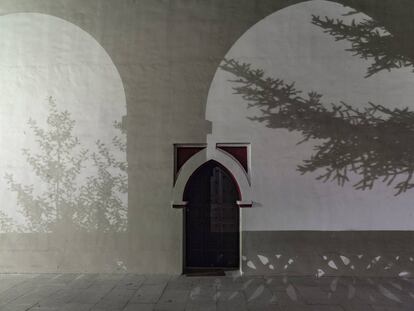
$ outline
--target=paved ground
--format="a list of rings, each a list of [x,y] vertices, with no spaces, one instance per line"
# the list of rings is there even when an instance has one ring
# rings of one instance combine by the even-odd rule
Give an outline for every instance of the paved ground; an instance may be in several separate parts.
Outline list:
[[[50,311],[121,310],[125,311],[142,310],[242,310],[313,311],[345,311],[352,310],[369,311],[414,310],[414,279],[392,278],[352,278],[324,277],[320,278],[306,277],[194,277],[158,275],[148,276],[129,274],[4,274],[0,276],[0,310],[5,311],[13,310]]]

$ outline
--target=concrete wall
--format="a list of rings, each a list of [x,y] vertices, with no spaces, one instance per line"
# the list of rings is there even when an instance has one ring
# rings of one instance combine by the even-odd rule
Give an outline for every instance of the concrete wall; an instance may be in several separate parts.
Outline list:
[[[122,118],[126,103],[126,116],[123,130],[127,137],[128,193],[117,193],[121,200],[117,210],[127,210],[125,225],[116,222],[105,229],[94,220],[85,225],[85,219],[94,218],[90,211],[78,222],[84,226],[76,226],[64,221],[56,222],[52,212],[50,229],[41,225],[20,230],[13,224],[25,224],[24,215],[19,217],[17,211],[36,204],[32,202],[16,205],[18,192],[9,184],[2,186],[2,207],[13,193],[15,205],[2,210],[3,228],[0,241],[0,272],[104,271],[154,273],[180,273],[182,266],[182,212],[170,208],[173,177],[173,143],[197,143],[247,139],[252,142],[252,159],[263,163],[272,159],[263,157],[253,148],[260,147],[261,137],[245,136],[221,135],[225,129],[214,118],[221,109],[210,115],[211,102],[207,103],[210,86],[218,66],[231,47],[245,31],[266,16],[297,1],[184,1],[179,0],[117,1],[102,0],[78,1],[50,0],[28,1],[1,1],[0,23],[10,21],[9,26],[2,29],[2,41],[11,55],[14,48],[18,65],[32,70],[28,79],[21,79],[17,73],[9,95],[3,98],[1,119],[8,119],[10,112],[25,112],[16,117],[16,126],[8,127],[1,148],[7,150],[13,133],[23,136],[13,147],[16,154],[20,148],[27,148],[34,154],[35,143],[27,145],[30,140],[24,135],[36,136],[27,124],[28,117],[33,117],[40,126],[46,126],[46,119],[50,112],[47,96],[54,96],[59,114],[66,110],[76,119],[75,133],[91,150],[97,152],[96,140],[103,139],[108,147],[118,132],[110,123],[113,113]],[[299,178],[277,188],[296,192],[289,195],[274,208],[265,199],[271,189],[264,187],[267,181],[255,180],[257,208],[242,214],[244,231],[271,230],[278,244],[277,230],[335,230],[410,229],[411,214],[403,200],[392,213],[392,223],[383,223],[384,217],[390,215],[388,203],[381,204],[379,213],[374,215],[372,201],[365,215],[352,225],[352,221],[359,213],[352,200],[350,209],[340,204],[331,209],[332,203],[319,201],[322,192],[324,199],[337,191],[333,184],[331,190],[311,193],[312,208],[305,211],[301,200],[292,205],[290,201],[306,181]],[[59,52],[68,51],[69,58],[45,59],[42,65],[27,61],[31,49],[25,51],[27,40],[14,38],[13,13],[41,13],[44,22],[39,24],[40,29],[52,30],[50,34],[32,35],[31,48],[39,47]],[[401,34],[410,29],[403,16],[409,19],[411,7],[395,10],[391,1],[381,2],[381,6],[373,1],[350,1],[353,6],[386,23]],[[32,168],[25,157],[20,153],[12,170],[2,167],[2,174],[9,172],[15,177],[15,187],[34,184],[38,187],[33,190],[35,194],[44,194],[48,184],[36,183],[39,174],[27,172]],[[99,172],[91,159],[85,163],[86,172],[75,185],[79,186]],[[57,67],[57,75],[45,75],[32,91],[26,83],[35,80],[35,72],[43,68],[51,72]],[[7,72],[11,69],[4,53],[1,69],[3,83],[9,83]],[[24,15],[18,34],[23,34],[34,26]],[[247,248],[246,261],[257,260],[260,250]],[[111,99],[111,103],[99,105],[99,101],[107,101],[116,83],[119,99]],[[90,45],[81,58],[76,52],[81,43]],[[67,78],[60,84],[53,78],[65,73],[63,67],[67,69]],[[293,149],[291,156],[301,158],[302,154]],[[36,109],[26,102],[30,99],[35,101]],[[70,92],[75,88],[84,89],[83,93]],[[257,166],[254,176],[259,177],[262,173]],[[283,139],[288,144],[295,144],[297,140]],[[249,236],[246,232],[246,246],[251,245]],[[100,215],[101,222],[112,218]],[[84,68],[77,74],[73,74],[75,68]],[[119,158],[125,156],[112,148]],[[81,36],[88,37],[87,43],[81,40]],[[314,184],[314,178],[308,178],[309,184]],[[115,176],[119,175],[112,169],[108,169]],[[63,25],[60,29],[55,27],[56,23]],[[60,30],[62,35],[53,40]],[[96,85],[98,76],[103,81]],[[19,89],[23,95],[14,95]],[[98,101],[94,93],[102,97]],[[85,198],[94,198],[90,193]]]

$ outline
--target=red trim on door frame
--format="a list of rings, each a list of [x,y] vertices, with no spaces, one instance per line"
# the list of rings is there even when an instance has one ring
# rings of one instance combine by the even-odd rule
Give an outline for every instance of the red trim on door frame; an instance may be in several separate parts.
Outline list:
[[[228,156],[234,160],[243,170],[247,178],[249,185],[251,184],[250,173],[251,175],[250,152],[250,143],[217,143],[215,148]]]
[[[206,148],[207,144],[174,144],[174,185],[176,181],[180,171],[183,166],[192,156]]]

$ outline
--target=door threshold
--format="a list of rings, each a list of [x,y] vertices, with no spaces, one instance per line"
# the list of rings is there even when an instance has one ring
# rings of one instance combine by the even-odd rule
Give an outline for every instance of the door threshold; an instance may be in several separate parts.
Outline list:
[[[186,268],[183,274],[189,277],[198,276],[226,276],[226,272],[235,270],[236,269],[228,268]]]

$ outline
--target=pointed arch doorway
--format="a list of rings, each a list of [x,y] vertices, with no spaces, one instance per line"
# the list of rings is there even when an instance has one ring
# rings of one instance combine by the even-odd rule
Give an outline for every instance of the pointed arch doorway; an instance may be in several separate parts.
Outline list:
[[[240,192],[237,183],[230,172],[218,162],[211,160],[197,169],[189,179],[185,187],[183,199],[188,202],[184,212],[184,272],[187,273],[196,271],[227,270],[239,269],[240,233],[238,200],[240,200]]]

